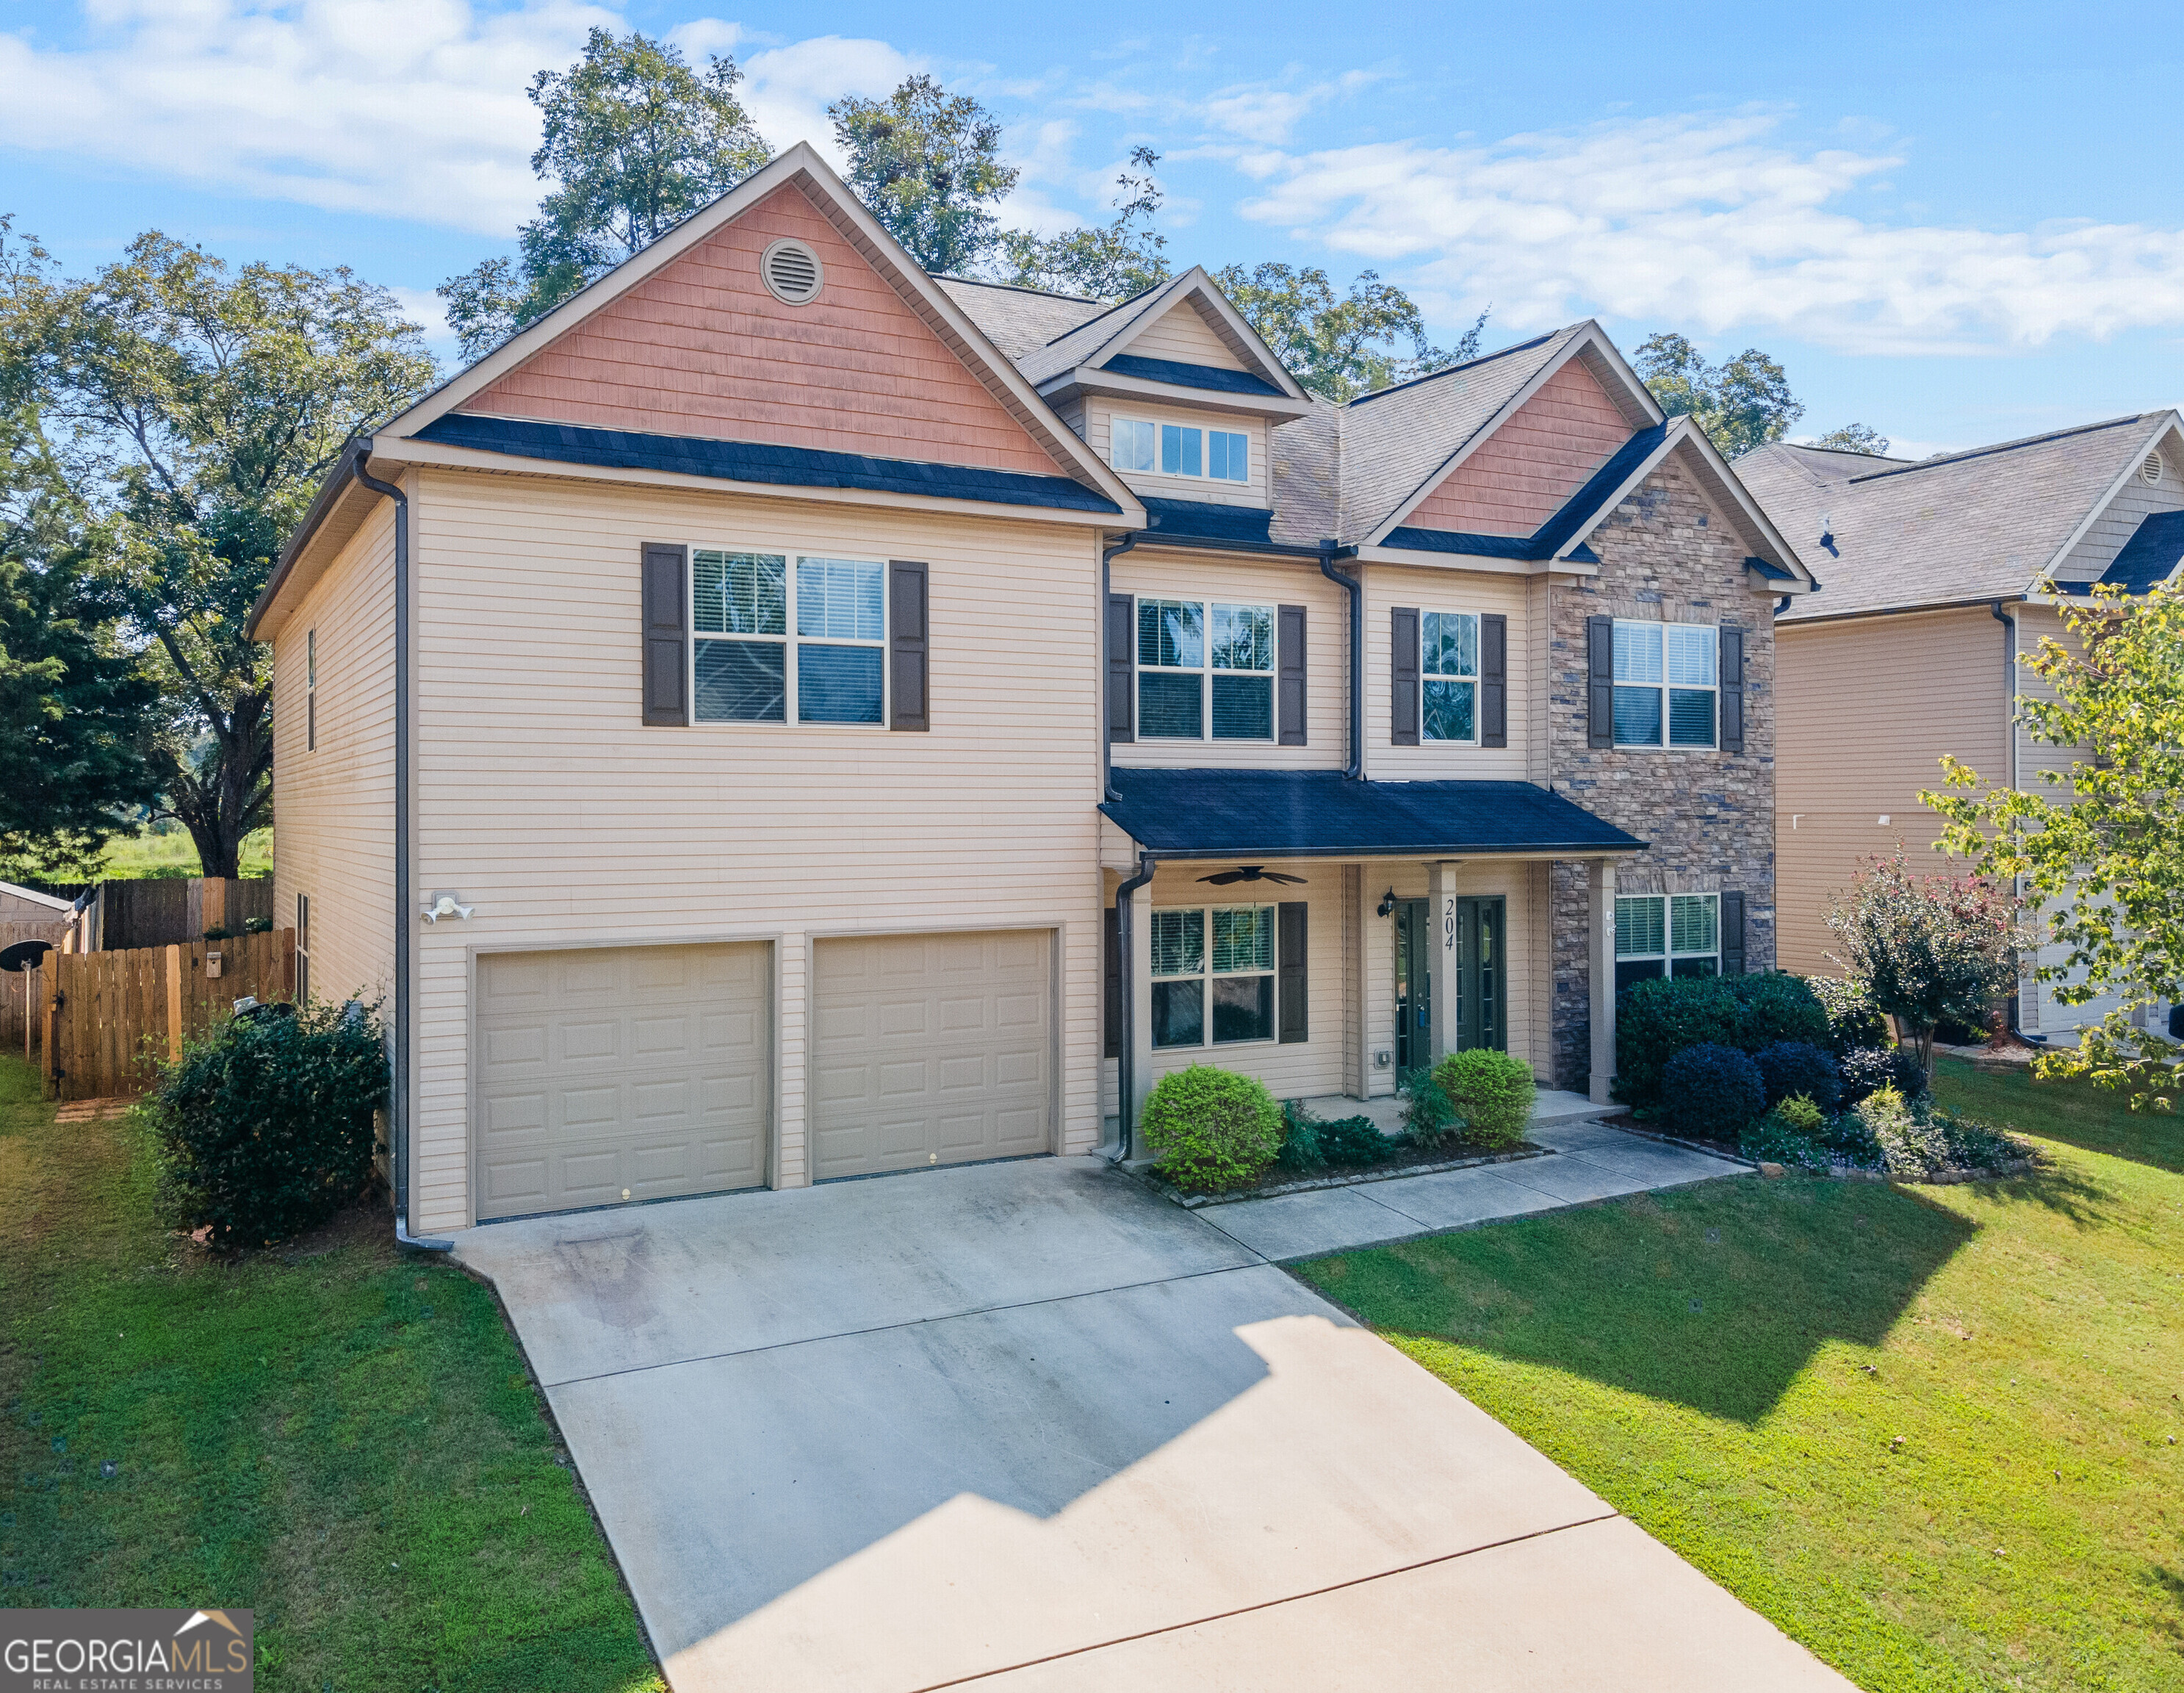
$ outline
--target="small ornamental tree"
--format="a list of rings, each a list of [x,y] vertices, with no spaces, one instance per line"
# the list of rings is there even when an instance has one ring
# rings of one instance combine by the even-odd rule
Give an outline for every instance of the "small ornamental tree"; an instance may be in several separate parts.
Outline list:
[[[2120,1001],[2099,1024],[2085,1028],[2078,1047],[2042,1053],[2036,1064],[2042,1076],[2081,1076],[2131,1092],[2133,1109],[2170,1109],[2184,1076],[2184,1054],[2156,1008],[2184,1003],[2184,589],[2162,585],[2140,595],[2096,586],[2088,603],[2061,602],[2066,642],[2048,640],[2020,661],[2048,684],[2053,696],[2020,696],[2017,713],[2037,740],[2077,752],[2068,772],[2042,771],[2053,796],[2002,786],[1974,795],[1981,777],[1953,757],[1942,760],[1950,791],[1920,796],[1949,821],[1942,845],[1997,880],[2019,878],[2025,905],[2041,912],[2048,934],[2068,953],[2037,972],[2059,1004],[2073,1007],[2112,993]]]
[[[1838,897],[1827,919],[1838,949],[1827,956],[1864,986],[1875,1009],[1897,1019],[1911,1034],[1919,1064],[1930,1073],[1934,1028],[1945,1018],[1976,1025],[1983,1021],[1989,1002],[2008,991],[2016,979],[2015,953],[2023,942],[2010,896],[1982,876],[1914,875],[1900,853],[1869,861],[1847,891]]]

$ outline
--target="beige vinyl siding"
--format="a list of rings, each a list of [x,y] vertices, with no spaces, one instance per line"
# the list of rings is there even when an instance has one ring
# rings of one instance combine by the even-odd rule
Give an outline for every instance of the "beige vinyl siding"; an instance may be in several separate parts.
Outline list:
[[[278,928],[295,923],[298,893],[310,898],[310,992],[321,1000],[391,998],[393,941],[393,503],[383,500],[290,614],[275,643],[273,735],[277,802],[274,874],[274,919]],[[306,645],[315,629],[318,669],[316,747],[306,751]]]
[[[426,475],[418,502],[418,885],[456,889],[476,915],[420,934],[419,1226],[454,1227],[469,1219],[466,1036],[472,949],[743,939],[769,941],[777,990],[775,1182],[799,1186],[808,1178],[805,1066],[812,938],[827,934],[1040,928],[1056,936],[1061,1150],[1082,1150],[1097,1137],[1095,1090],[1101,957],[1097,882],[1084,873],[1097,850],[1098,548],[1093,530],[977,517],[440,472]],[[638,549],[647,540],[925,561],[930,565],[931,732],[818,725],[720,724],[646,729],[640,723]]]
[[[1150,886],[1137,896],[1143,909],[1303,902],[1307,905],[1308,988],[1308,1040],[1286,1044],[1276,1041],[1217,1043],[1190,1048],[1156,1048],[1151,1056],[1154,1079],[1197,1063],[1249,1075],[1261,1080],[1279,1099],[1346,1092],[1351,1085],[1343,1071],[1346,928],[1343,907],[1344,869],[1340,863],[1286,863],[1269,867],[1308,879],[1303,886],[1262,882],[1217,887],[1197,880],[1233,868],[1231,860],[1162,863]]]
[[[1249,478],[1242,483],[1155,473],[1116,472],[1134,493],[1156,497],[1259,507],[1268,506],[1268,427],[1262,419],[1231,412],[1195,410],[1164,402],[1092,397],[1084,405],[1084,439],[1104,462],[1112,463],[1111,422],[1115,416],[1248,435],[1250,441]]]
[[[2139,467],[2145,455],[2135,459],[2125,483],[2053,573],[2059,581],[2096,580],[2108,569],[2146,516],[2184,509],[2184,468],[2174,450],[2162,450],[2164,473],[2160,483],[2150,486],[2140,480]]]
[[[1244,362],[1212,328],[1192,302],[1186,299],[1177,303],[1131,340],[1124,351],[1128,355],[1235,370],[1245,369]]]
[[[1323,577],[1312,560],[1250,558],[1230,555],[1139,550],[1117,557],[1111,567],[1111,591],[1147,598],[1176,598],[1213,603],[1303,606],[1306,611],[1306,746],[1300,747],[1268,741],[1139,739],[1115,746],[1112,757],[1117,766],[1340,768],[1346,765],[1348,629],[1346,595]]]
[[[1365,775],[1375,780],[1528,779],[1527,741],[1532,728],[1534,691],[1529,672],[1539,661],[1529,625],[1533,598],[1523,577],[1425,567],[1368,564],[1354,567],[1363,583],[1363,640]],[[1507,746],[1496,750],[1473,745],[1425,741],[1416,746],[1391,746],[1392,610],[1400,606],[1430,612],[1498,614],[1507,617]]]
[[[1921,869],[1942,867],[1928,850],[1941,834],[1941,820],[1918,802],[1919,791],[1941,786],[1940,756],[1953,752],[1992,782],[2008,783],[2008,764],[2003,673],[2008,635],[1985,606],[1930,613],[1778,626],[1776,635],[1776,895],[1780,966],[1800,973],[1840,974],[1824,957],[1831,944],[1824,919],[1834,893],[1849,886],[1862,858],[1904,846]]]

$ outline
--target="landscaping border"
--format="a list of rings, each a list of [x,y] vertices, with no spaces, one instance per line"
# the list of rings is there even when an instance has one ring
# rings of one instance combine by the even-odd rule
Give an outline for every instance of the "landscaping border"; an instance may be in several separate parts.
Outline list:
[[[1215,1205],[1517,1161],[1548,1154],[1552,1149],[1528,1143],[1514,1149],[1396,1166],[1376,1166],[1343,1174],[1311,1176],[1220,1194],[1187,1193],[1149,1167],[1130,1172],[1173,1203],[1191,1210]]]

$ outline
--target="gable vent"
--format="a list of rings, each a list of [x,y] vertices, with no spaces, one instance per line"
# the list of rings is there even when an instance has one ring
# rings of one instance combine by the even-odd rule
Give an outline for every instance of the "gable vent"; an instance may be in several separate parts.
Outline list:
[[[2140,473],[2142,481],[2148,485],[2156,485],[2161,483],[2164,474],[2164,465],[2160,455],[2157,453],[2148,455],[2143,461]]]
[[[807,305],[817,298],[823,286],[823,267],[815,251],[800,240],[785,239],[773,243],[765,250],[760,261],[761,276],[768,290],[778,299],[793,305]]]

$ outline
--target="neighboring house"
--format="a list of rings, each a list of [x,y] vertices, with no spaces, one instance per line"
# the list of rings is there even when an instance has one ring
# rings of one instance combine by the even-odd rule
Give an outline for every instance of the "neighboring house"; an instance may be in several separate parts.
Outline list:
[[[1280,1096],[1389,1095],[1401,1068],[1470,1043],[1522,1053],[1547,1081],[1607,1096],[1618,980],[1772,964],[1773,605],[1811,579],[1699,431],[1662,413],[1599,329],[1585,323],[1340,408],[1307,395],[1201,270],[1117,307],[923,274],[807,148],[798,147],[353,449],[319,494],[253,617],[275,649],[279,920],[294,922],[316,992],[388,997],[395,1038],[397,1202],[420,1229],[556,1209],[1093,1148],[1167,1069],[1201,1060],[1260,1076]]]
[[[1785,604],[1777,618],[1779,736],[1777,861],[1782,964],[1791,970],[1833,974],[1825,914],[1864,858],[1906,846],[1916,864],[1942,834],[1942,820],[1919,803],[1919,791],[1940,787],[1944,752],[1964,761],[1988,784],[2059,796],[2041,775],[2069,769],[2075,752],[2035,741],[2016,718],[2016,698],[2043,693],[2047,685],[2018,661],[2063,633],[2059,606],[2100,581],[2137,592],[2174,578],[2184,555],[2184,437],[2176,412],[2138,415],[1914,462],[1780,443],[1738,460],[1738,474],[1825,585],[1824,593]],[[2014,1014],[2025,1032],[2065,1038],[2114,1007],[2111,997],[2065,1008],[2028,976]],[[2027,965],[2059,961],[2045,952]]]

